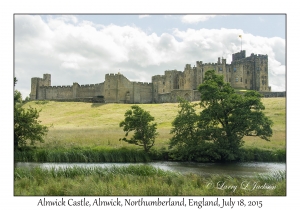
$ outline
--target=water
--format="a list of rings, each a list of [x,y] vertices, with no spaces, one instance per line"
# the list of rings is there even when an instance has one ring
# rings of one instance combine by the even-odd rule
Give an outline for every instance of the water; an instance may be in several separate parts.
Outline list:
[[[140,163],[43,163],[21,162],[15,163],[15,167],[25,167],[30,168],[38,166],[42,168],[61,168],[77,166],[80,167],[108,167],[117,166],[140,165],[144,164],[147,165],[151,165],[155,167],[163,170],[167,170],[184,174],[192,173],[206,176],[211,175],[229,175],[233,177],[240,176],[245,176],[249,177],[254,176],[258,174],[268,174],[274,171],[286,171],[286,163],[272,163],[260,162],[238,163],[229,163],[225,164],[217,163],[201,163],[179,162],[162,162]]]

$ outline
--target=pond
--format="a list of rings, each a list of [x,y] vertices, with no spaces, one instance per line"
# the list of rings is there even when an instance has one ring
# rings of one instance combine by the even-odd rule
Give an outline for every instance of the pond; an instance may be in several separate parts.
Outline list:
[[[211,175],[229,175],[233,177],[241,176],[245,176],[249,177],[254,176],[258,174],[267,174],[271,173],[275,171],[286,171],[286,163],[280,163],[258,162],[236,163],[202,163],[180,162],[161,162],[139,163],[43,163],[21,162],[15,163],[15,167],[25,167],[30,168],[38,166],[42,168],[48,168],[71,167],[75,166],[82,167],[107,167],[118,166],[139,165],[143,164],[147,165],[151,165],[157,168],[170,171],[177,172],[184,174],[192,173],[206,176]]]

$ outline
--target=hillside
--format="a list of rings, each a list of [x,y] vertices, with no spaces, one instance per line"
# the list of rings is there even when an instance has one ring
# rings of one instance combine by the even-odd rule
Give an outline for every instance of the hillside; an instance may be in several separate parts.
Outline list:
[[[114,147],[131,146],[126,143],[118,140],[125,135],[119,125],[124,118],[124,114],[126,110],[130,109],[131,104],[97,104],[77,102],[65,102],[43,101],[32,101],[24,105],[25,108],[29,106],[42,110],[39,118],[44,125],[51,126],[43,144],[38,145],[42,147],[86,147],[105,146]],[[263,149],[284,149],[286,138],[286,98],[263,98],[262,100],[266,108],[265,112],[274,122],[273,130],[274,134],[269,143],[256,137],[245,137],[245,147],[257,147]],[[163,104],[139,104],[142,108],[150,112],[151,115],[155,117],[155,122],[157,122],[159,135],[156,142],[156,148],[168,147],[168,140],[171,136],[169,133],[172,126],[171,123],[177,114],[178,108],[178,104],[172,103],[165,103]]]

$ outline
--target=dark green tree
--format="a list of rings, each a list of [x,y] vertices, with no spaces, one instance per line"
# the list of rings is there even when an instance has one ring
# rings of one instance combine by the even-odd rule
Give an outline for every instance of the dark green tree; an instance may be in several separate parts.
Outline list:
[[[174,135],[170,143],[170,147],[180,147],[185,146],[186,150],[189,154],[190,159],[195,159],[194,155],[201,159],[201,155],[209,159],[225,161],[231,161],[237,159],[239,155],[240,148],[243,144],[243,136],[257,136],[268,141],[272,134],[272,121],[264,115],[263,111],[265,108],[261,101],[261,94],[255,91],[247,91],[244,95],[237,94],[230,84],[224,82],[223,76],[217,74],[212,70],[206,72],[203,83],[198,87],[201,95],[201,100],[199,104],[203,110],[197,115],[194,109],[195,105],[191,105],[189,102],[181,103],[181,113],[175,119],[173,123],[173,128],[171,131]],[[190,117],[191,121],[187,121]]]
[[[243,144],[243,136],[257,136],[265,140],[269,141],[269,139],[272,135],[272,131],[271,127],[273,123],[269,118],[264,115],[263,111],[265,108],[261,100],[262,95],[255,91],[248,91],[242,95],[236,93],[229,83],[225,83],[222,75],[218,75],[212,70],[205,72],[204,82],[199,87],[201,98],[200,106],[204,109],[200,114],[199,123],[199,128],[201,128],[201,134],[202,138],[213,141],[221,157],[221,160],[232,160],[236,159],[240,148]]]
[[[34,145],[36,141],[43,142],[44,142],[43,137],[43,136],[47,134],[48,130],[47,126],[41,125],[39,119],[38,121],[40,111],[34,108],[30,107],[28,109],[24,109],[22,106],[22,97],[21,93],[17,90],[15,90],[14,93],[14,149],[23,148],[27,145],[27,141],[30,141],[30,145]],[[14,85],[18,81],[14,78]]]
[[[123,131],[127,133],[125,133],[125,138],[119,139],[128,143],[137,145],[143,147],[145,152],[149,152],[150,148],[154,145],[155,141],[155,139],[158,134],[156,131],[157,127],[157,123],[152,123],[150,122],[154,121],[154,117],[150,115],[150,113],[144,110],[138,106],[137,105],[133,105],[130,110],[127,110],[124,116],[126,116],[125,117],[124,121],[120,122],[119,127],[123,127]],[[129,139],[126,138],[131,131],[133,131],[133,136]]]
[[[180,108],[177,115],[172,123],[172,128],[170,133],[174,135],[170,140],[169,148],[171,149],[170,152],[171,156],[176,160],[205,162],[212,161],[219,159],[219,155],[214,151],[213,146],[210,142],[203,139],[201,135],[202,130],[199,126],[199,122],[200,118],[199,113],[198,115],[196,111],[197,106],[199,112],[199,103],[192,103],[183,99],[179,99],[179,103],[178,107]]]

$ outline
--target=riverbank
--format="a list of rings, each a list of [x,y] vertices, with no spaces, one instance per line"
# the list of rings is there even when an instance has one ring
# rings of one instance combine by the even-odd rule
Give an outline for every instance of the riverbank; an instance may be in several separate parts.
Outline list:
[[[168,151],[164,149],[157,150],[153,148],[148,154],[141,150],[134,148],[125,148],[127,147],[120,148],[98,147],[92,148],[71,148],[67,149],[63,148],[49,149],[39,148],[21,151],[14,151],[14,162],[62,162],[66,163],[71,162],[94,163],[105,162],[111,162],[119,163],[129,162],[127,163],[158,161],[178,161],[172,157],[172,151]],[[256,148],[243,148],[240,152],[239,159],[234,161],[241,162],[249,162],[253,161],[270,162],[286,162],[286,150],[264,150]],[[192,161],[197,162],[197,159],[193,160],[179,160],[182,161]],[[209,160],[206,162],[217,162],[217,160]]]
[[[190,174],[184,175],[159,169],[152,166],[142,165],[137,166],[131,166],[104,168],[99,167],[87,168],[74,167],[54,169],[44,169],[37,167],[32,169],[24,168],[15,168],[14,173],[14,195],[39,196],[101,196],[99,195],[108,196],[135,196],[186,196],[190,195],[213,196],[220,196],[224,195],[229,196],[258,196],[267,195],[286,196],[286,177],[285,172],[278,171],[267,175],[258,175],[253,178],[241,177],[234,177],[223,175],[205,177],[194,174]]]

